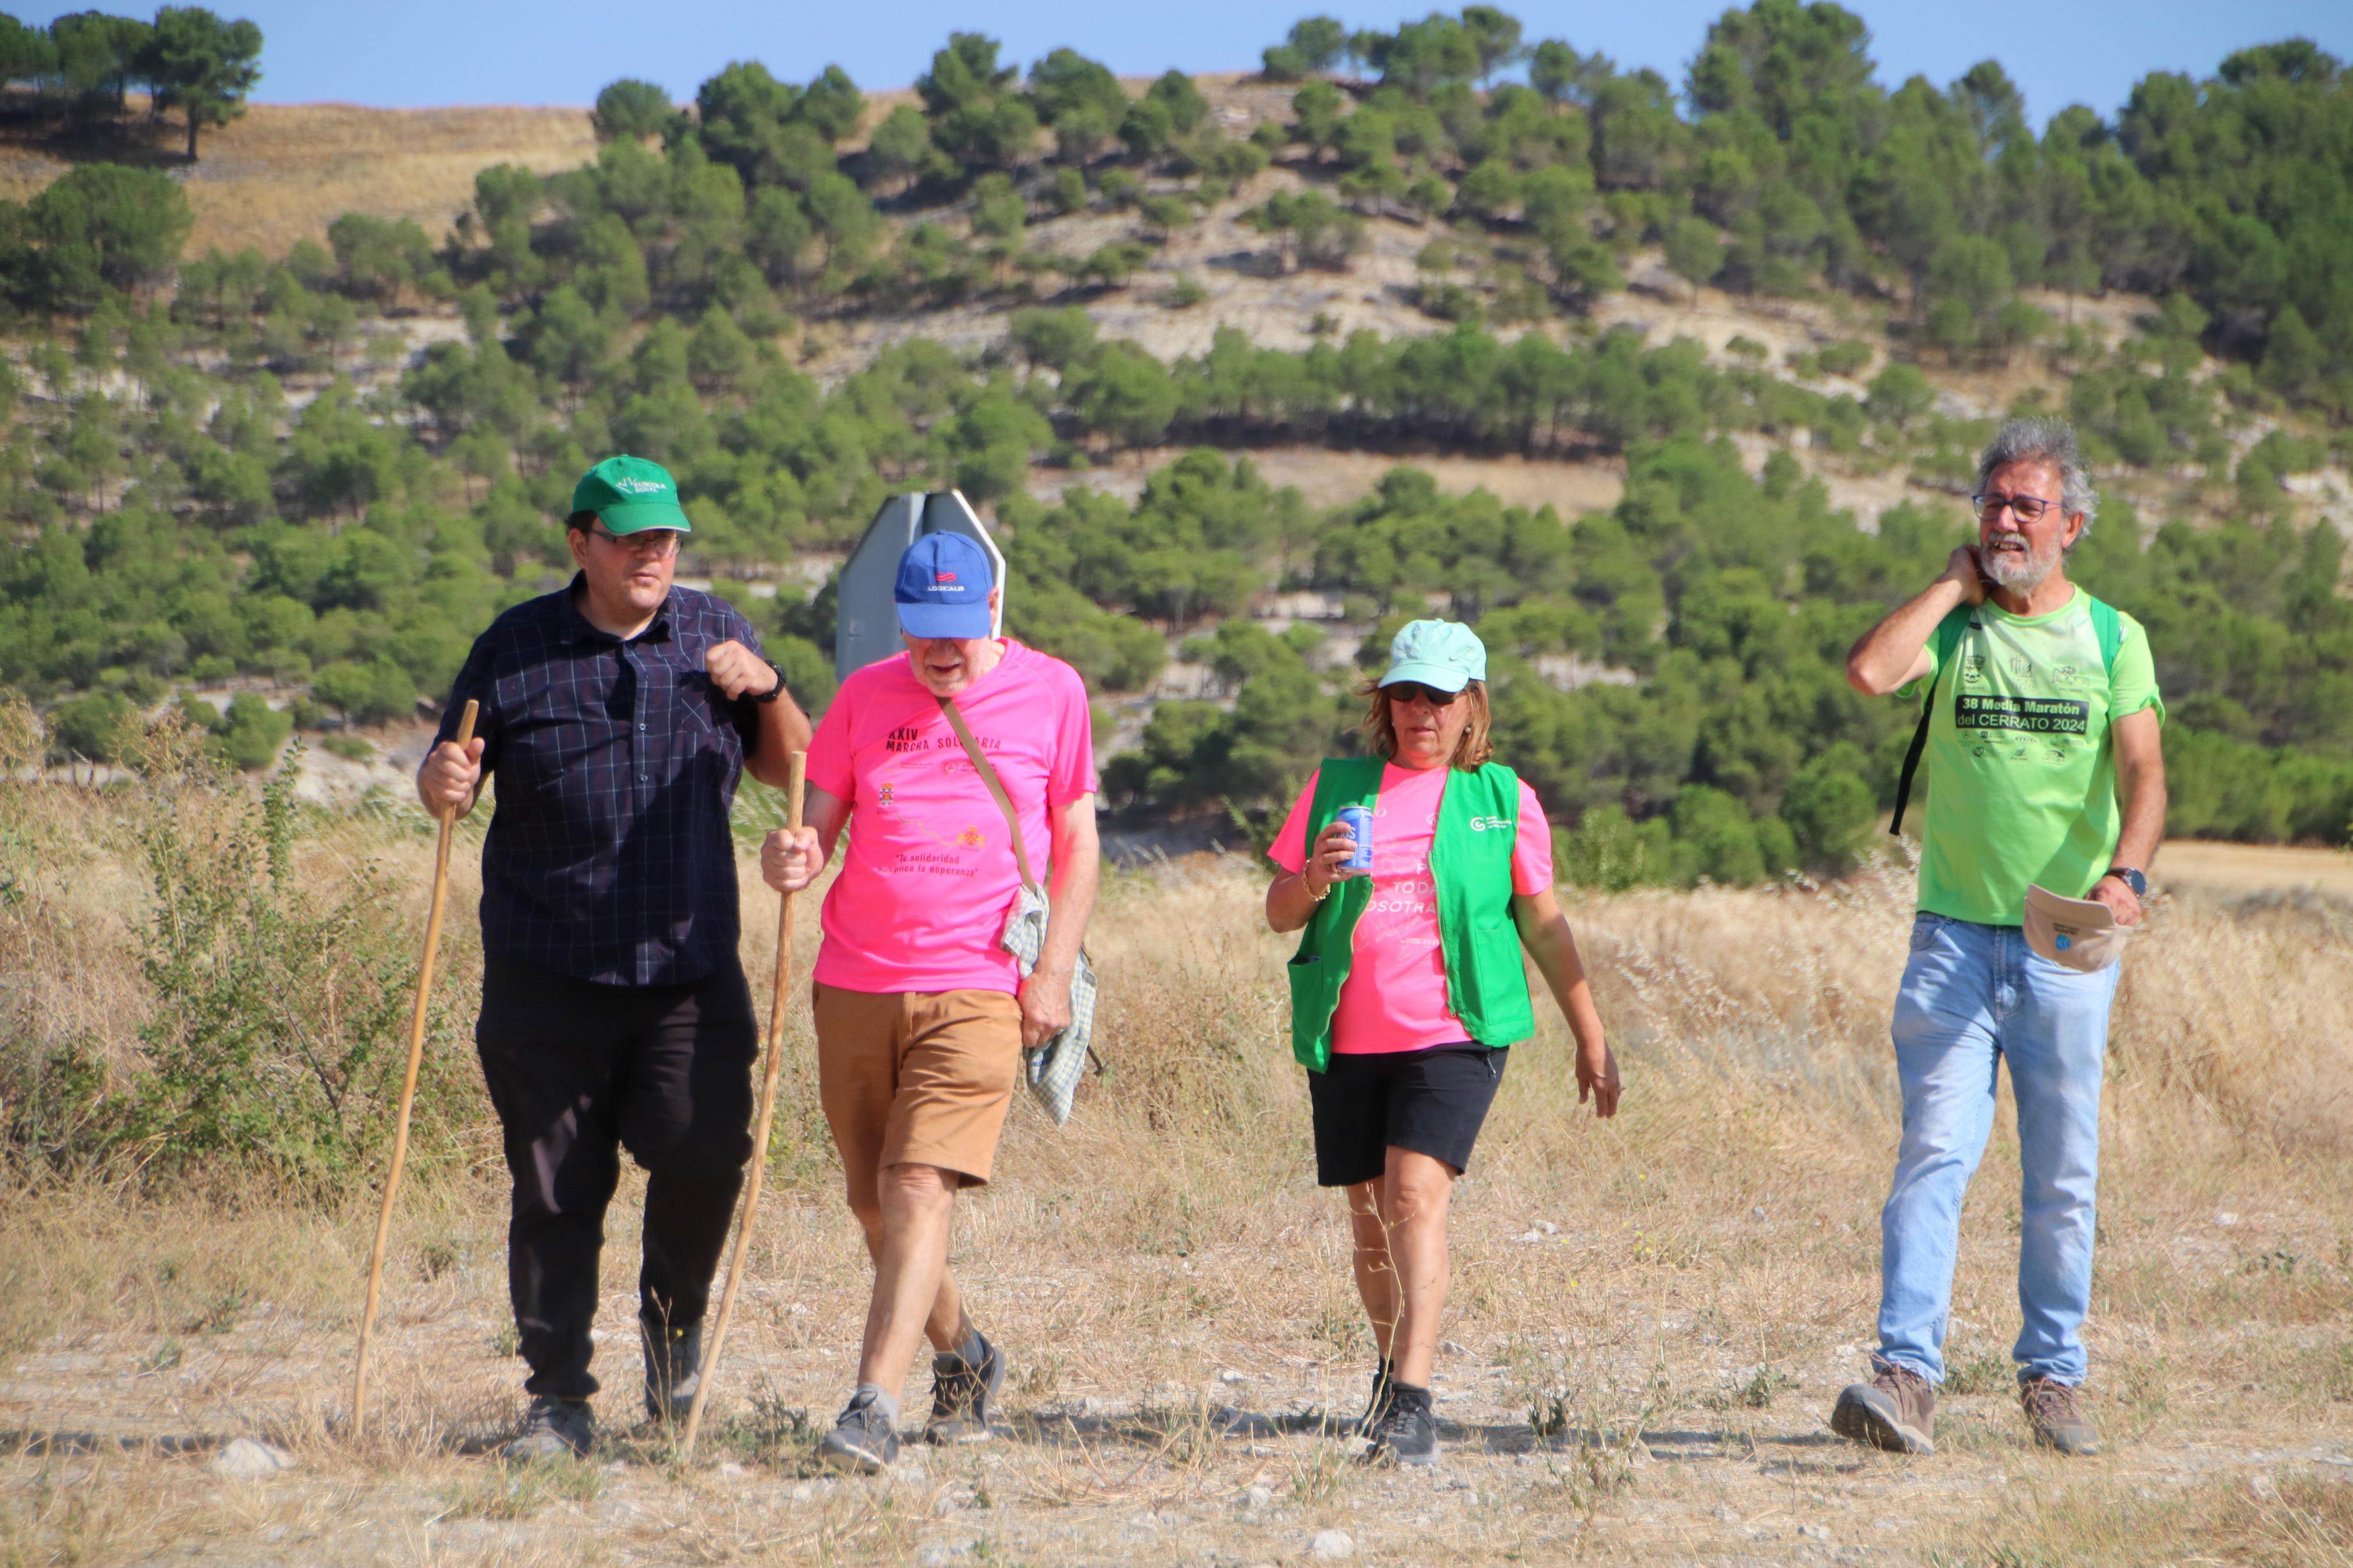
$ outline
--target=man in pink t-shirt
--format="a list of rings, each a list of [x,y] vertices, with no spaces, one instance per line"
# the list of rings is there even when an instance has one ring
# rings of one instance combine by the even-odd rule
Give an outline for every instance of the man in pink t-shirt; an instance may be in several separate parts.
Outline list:
[[[1071,1023],[1071,984],[1099,872],[1090,708],[1081,677],[1064,662],[991,634],[998,596],[988,559],[972,541],[944,532],[921,538],[902,559],[896,596],[907,652],[853,672],[828,707],[809,747],[807,827],[771,834],[763,852],[764,876],[778,890],[797,890],[815,879],[847,825],[849,845],[821,914],[824,937],[813,980],[821,1102],[844,1164],[849,1205],[864,1229],[876,1273],[855,1393],[818,1450],[830,1467],[873,1474],[896,1458],[899,1396],[920,1336],[935,1347],[932,1442],[967,1442],[989,1436],[988,1410],[1006,1373],[1002,1352],[972,1325],[946,1262],[955,1198],[960,1187],[986,1184],[1023,1052]],[[1033,872],[1046,850],[1050,918],[1037,965],[1026,979],[1000,940],[1022,882],[1006,813],[950,721],[950,700],[1009,801]]]

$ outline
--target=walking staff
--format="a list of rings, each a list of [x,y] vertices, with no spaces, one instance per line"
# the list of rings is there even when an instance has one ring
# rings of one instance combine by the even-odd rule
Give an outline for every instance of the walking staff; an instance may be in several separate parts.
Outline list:
[[[1929,786],[1915,919],[1891,1025],[1903,1106],[1901,1147],[1883,1217],[1883,1291],[1871,1379],[1842,1391],[1831,1420],[1838,1434],[1901,1453],[1933,1454],[1936,1387],[1941,1381],[1962,1199],[1993,1126],[1998,1068],[2007,1061],[2016,1102],[2022,1180],[2018,1294],[2024,1321],[2013,1351],[2024,1413],[2036,1441],[2064,1454],[2096,1454],[2100,1438],[2079,1396],[2089,1365],[2080,1332],[2091,1299],[2102,1066],[2124,932],[2137,922],[2166,813],[2160,699],[2144,628],[2069,582],[2065,557],[2090,529],[2097,500],[2071,427],[2055,418],[2009,421],[1981,455],[1974,499],[1978,542],[1957,548],[1936,582],[1863,636],[1848,656],[1849,682],[1868,696],[1926,685],[1921,721],[1900,795],[1924,755]]]
[[[638,1292],[646,1408],[658,1419],[683,1421],[694,1401],[707,1298],[748,1156],[757,1025],[740,959],[738,895],[729,811],[741,771],[781,788],[810,728],[746,620],[723,601],[672,583],[677,550],[691,529],[669,473],[650,461],[622,455],[596,464],[575,487],[566,536],[578,572],[568,587],[509,609],[479,638],[459,677],[440,738],[418,773],[417,790],[429,811],[470,811],[485,773],[499,780],[483,858],[484,993],[475,1038],[512,1181],[508,1275],[531,1410],[510,1457],[587,1452],[593,1442],[591,1353],[603,1226],[624,1147],[648,1173]],[[458,745],[453,716],[470,700],[480,702],[480,734]]]
[[[754,1159],[737,1226],[736,1240],[717,1317],[700,1366],[681,1442],[684,1458],[691,1460],[746,1265],[762,1189],[767,1146],[784,1051],[785,1026],[791,991],[791,961],[796,940],[795,895],[786,891],[780,898],[766,1060],[751,1147],[762,1157]],[[787,798],[787,831],[797,832],[803,823],[806,753],[796,751],[791,757]]]
[[[412,1031],[396,1121],[394,1144],[373,1247],[356,1350],[351,1425],[354,1439],[364,1435],[366,1389],[372,1337],[393,1214],[405,1161],[415,1094],[422,1058],[431,985],[443,919],[455,811],[447,807],[441,811],[428,914],[412,1011]],[[470,744],[480,705],[470,700],[465,707],[454,742],[462,750]]]

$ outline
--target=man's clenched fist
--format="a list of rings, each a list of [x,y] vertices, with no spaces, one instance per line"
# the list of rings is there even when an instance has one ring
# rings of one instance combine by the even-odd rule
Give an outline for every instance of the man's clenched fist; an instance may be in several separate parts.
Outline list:
[[[730,700],[748,697],[763,697],[775,690],[781,681],[775,668],[739,642],[731,639],[712,645],[706,653],[706,671],[712,680]]]

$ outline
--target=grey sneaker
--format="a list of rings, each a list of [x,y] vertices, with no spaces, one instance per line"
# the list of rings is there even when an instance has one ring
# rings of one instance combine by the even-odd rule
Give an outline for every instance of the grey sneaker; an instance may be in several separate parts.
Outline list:
[[[683,1423],[688,1418],[699,1384],[702,1352],[701,1322],[676,1329],[664,1325],[658,1326],[639,1320],[644,1363],[644,1397],[648,1416],[659,1422]]]
[[[594,1425],[590,1404],[585,1400],[569,1400],[549,1395],[535,1395],[531,1402],[523,1432],[501,1448],[501,1456],[509,1460],[528,1461],[570,1457],[585,1458],[594,1445]]]
[[[818,1460],[830,1468],[871,1476],[887,1468],[897,1458],[901,1443],[890,1419],[875,1406],[872,1394],[859,1394],[851,1401],[817,1447]]]
[[[1936,1397],[1933,1386],[1920,1374],[1893,1363],[1876,1363],[1871,1381],[1849,1385],[1840,1395],[1831,1418],[1831,1427],[1840,1436],[1893,1452],[1926,1456],[1935,1454],[1933,1436]]]
[[[934,1359],[934,1379],[932,1413],[924,1433],[925,1441],[936,1445],[964,1444],[987,1440],[992,1435],[989,1425],[990,1411],[1008,1374],[1005,1360],[998,1349],[976,1330],[974,1333],[982,1346],[982,1355],[976,1365],[956,1352],[939,1353]]]
[[[2036,1441],[2065,1456],[2094,1457],[2102,1450],[2098,1432],[2081,1407],[2079,1388],[2045,1376],[2030,1379],[2021,1384],[2021,1404]]]
[[[1370,1442],[1361,1459],[1368,1465],[1397,1464],[1421,1467],[1438,1462],[1439,1444],[1430,1390],[1391,1382],[1386,1406],[1366,1434]]]

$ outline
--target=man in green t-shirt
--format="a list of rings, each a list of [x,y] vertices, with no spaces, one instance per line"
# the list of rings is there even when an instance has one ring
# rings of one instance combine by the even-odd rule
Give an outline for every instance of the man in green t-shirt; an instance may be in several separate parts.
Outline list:
[[[2144,629],[2068,582],[2064,557],[2090,528],[2097,501],[2070,426],[2053,418],[2012,419],[1981,455],[1975,497],[1979,542],[1955,550],[1938,579],[1863,636],[1848,656],[1849,682],[1867,696],[1923,690],[1929,720],[1922,749],[1929,787],[1917,910],[1892,1026],[1904,1108],[1902,1143],[1883,1223],[1883,1295],[1872,1379],[1842,1392],[1831,1422],[1839,1434],[1901,1452],[1931,1453],[1962,1196],[1990,1134],[1998,1064],[2007,1060],[2017,1104],[2022,1172],[2019,1296],[2025,1323],[2014,1348],[2024,1410],[2038,1440],[2064,1453],[2096,1453],[2099,1438],[2077,1399],[2088,1365],[2079,1332],[2089,1305],[2094,1227],[2099,1089],[2116,963],[2084,972],[2030,950],[2022,929],[2028,886],[2105,905],[2118,926],[2136,924],[2167,808],[2159,732],[2163,713]]]

